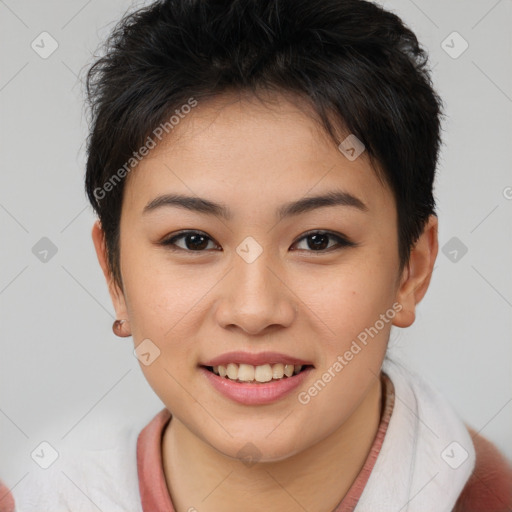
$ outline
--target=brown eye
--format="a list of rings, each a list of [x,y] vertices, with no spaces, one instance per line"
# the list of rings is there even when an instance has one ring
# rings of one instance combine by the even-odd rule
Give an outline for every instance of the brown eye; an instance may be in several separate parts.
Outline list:
[[[214,241],[209,237],[201,232],[193,231],[185,231],[171,237],[161,242],[162,245],[167,246],[173,249],[195,252],[203,252],[208,247],[208,243]],[[177,244],[178,241],[182,241],[182,245]]]
[[[344,247],[354,246],[357,245],[342,236],[334,233],[322,231],[316,231],[308,233],[299,240],[296,244],[305,239],[307,248],[299,248],[299,250],[305,250],[309,252],[330,252],[331,249],[336,249]],[[329,245],[332,240],[336,243]]]

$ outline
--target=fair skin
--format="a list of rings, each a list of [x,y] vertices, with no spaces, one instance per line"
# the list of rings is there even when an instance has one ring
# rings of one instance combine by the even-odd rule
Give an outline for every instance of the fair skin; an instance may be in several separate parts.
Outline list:
[[[127,320],[136,346],[148,338],[160,349],[160,356],[147,366],[140,364],[147,380],[173,416],[163,436],[162,453],[165,476],[176,511],[218,512],[274,510],[331,512],[345,495],[365,462],[380,421],[382,387],[379,375],[392,325],[405,328],[415,321],[415,308],[427,290],[438,249],[436,216],[432,216],[411,253],[408,266],[399,274],[396,207],[390,190],[379,182],[365,153],[353,161],[348,160],[309,116],[282,96],[271,105],[227,95],[199,105],[131,172],[126,181],[120,227],[123,291],[110,278],[100,223],[93,225],[92,236],[118,318]],[[234,349],[249,352],[277,351],[312,362],[313,368],[300,388],[272,404],[245,406],[222,395],[207,382],[199,368],[200,363]],[[397,302],[402,308],[356,356],[307,404],[298,402],[298,393],[309,389],[365,329],[373,324]],[[279,219],[275,211],[285,203],[342,189],[363,201],[366,211],[347,205],[326,206]],[[232,213],[230,220],[169,205],[143,213],[145,204],[164,193],[184,194],[224,204]],[[325,238],[327,248],[318,250],[304,233],[313,230],[329,231],[353,241],[356,246],[342,246],[333,236]],[[208,237],[200,251],[186,236],[176,241],[175,250],[158,243],[183,230],[199,231]],[[256,260],[248,264],[235,250],[250,235],[264,250]],[[258,463],[246,466],[237,454],[250,442],[258,449]]]

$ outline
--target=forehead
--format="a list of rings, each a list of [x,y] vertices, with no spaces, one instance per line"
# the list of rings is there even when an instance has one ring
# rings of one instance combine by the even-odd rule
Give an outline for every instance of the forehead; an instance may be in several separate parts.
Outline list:
[[[365,151],[353,161],[345,156],[328,136],[305,104],[282,96],[274,96],[264,101],[249,96],[241,97],[237,94],[227,94],[198,104],[188,114],[180,116],[179,122],[156,145],[127,177],[123,205],[141,212],[147,202],[161,193],[179,191],[189,194],[219,199],[243,207],[272,203],[277,198],[290,199],[341,188],[357,196],[372,210],[395,209],[391,191],[379,181]]]

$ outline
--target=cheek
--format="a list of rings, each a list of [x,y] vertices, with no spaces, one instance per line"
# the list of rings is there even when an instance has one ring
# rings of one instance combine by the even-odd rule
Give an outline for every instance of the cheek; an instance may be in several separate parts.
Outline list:
[[[132,327],[132,331],[135,341],[150,337],[163,341],[172,337],[174,332],[182,330],[186,327],[189,316],[193,316],[194,305],[198,303],[207,290],[209,280],[199,277],[196,270],[185,265],[181,266],[172,265],[166,261],[165,255],[161,254],[159,249],[152,248],[142,251],[127,243],[126,250],[126,256],[123,262],[123,278]]]
[[[166,264],[165,257],[153,255],[147,254],[138,254],[134,252],[130,258],[125,260],[125,292],[128,299],[133,339],[135,347],[149,339],[157,347],[153,349],[159,355],[150,365],[140,364],[146,379],[158,396],[170,407],[176,408],[186,397],[180,384],[188,382],[200,357],[201,342],[202,343],[200,327],[208,306],[207,293],[219,279],[212,271],[206,270],[206,265],[201,271],[198,265],[176,265]]]
[[[336,403],[344,403],[349,409],[357,404],[359,399],[378,374],[385,355],[393,318],[395,314],[393,307],[393,294],[390,285],[391,280],[385,272],[353,267],[351,273],[347,272],[324,286],[323,295],[330,298],[324,301],[324,310],[318,315],[329,328],[323,330],[324,336],[321,350],[318,386],[306,392],[305,401],[311,400],[315,402],[314,408],[321,410],[329,404]],[[323,395],[317,399],[313,399],[317,394]]]
[[[353,266],[350,272],[339,272],[337,277],[325,282],[314,291],[312,287],[307,292],[310,298],[308,305],[314,313],[311,318],[319,328],[319,360],[317,379],[299,398],[299,403],[308,406],[310,412],[322,417],[330,416],[324,421],[332,427],[339,422],[344,421],[349,413],[355,408],[371,385],[375,382],[385,355],[393,318],[395,314],[393,307],[393,296],[388,275],[378,270],[373,272],[366,265],[359,267]],[[333,403],[344,404],[333,413],[332,408]]]
[[[150,351],[157,355],[147,366],[140,358],[140,367],[149,385],[166,405],[174,411],[186,407],[188,394],[183,392],[183,387],[189,380],[191,368],[197,359],[197,312],[201,305],[200,300],[205,293],[199,286],[195,286],[195,280],[175,271],[171,272],[161,265],[147,258],[133,271],[128,273],[125,281],[126,295],[129,299],[132,334],[135,347],[142,346],[150,340]]]
[[[309,273],[301,279],[297,278],[297,293],[307,307],[306,312],[311,312],[316,315],[319,323],[323,322],[327,338],[346,339],[356,335],[360,330],[373,324],[392,304],[394,295],[392,286],[394,274],[386,269],[369,266],[364,262],[360,264],[351,264],[350,266],[334,268],[321,272]]]

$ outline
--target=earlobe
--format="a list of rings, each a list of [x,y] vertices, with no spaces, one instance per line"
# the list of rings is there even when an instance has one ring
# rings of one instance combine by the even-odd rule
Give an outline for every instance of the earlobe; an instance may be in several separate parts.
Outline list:
[[[414,322],[416,305],[422,300],[429,286],[433,269],[438,251],[438,220],[436,215],[431,215],[428,220],[423,231],[411,251],[408,265],[404,269],[400,285],[397,294],[396,300],[401,304],[402,308],[397,314],[394,319],[393,324],[398,327],[409,327]]]
[[[109,268],[108,263],[106,246],[104,233],[99,220],[96,220],[93,226],[91,234],[99,263],[102,269],[108,288],[110,296],[118,318],[124,319],[128,319],[127,310],[124,295],[115,282]]]

